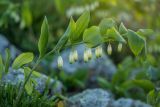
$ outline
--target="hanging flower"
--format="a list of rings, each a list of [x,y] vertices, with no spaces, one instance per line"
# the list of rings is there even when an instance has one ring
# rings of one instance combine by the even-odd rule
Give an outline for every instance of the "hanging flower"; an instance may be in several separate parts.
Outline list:
[[[84,62],[88,62],[89,58],[88,60],[88,54],[86,50],[84,52]]]
[[[70,52],[69,56],[69,60],[70,64],[72,64],[76,61],[74,61],[73,52]]]
[[[87,49],[88,59],[90,60],[92,57],[92,51],[89,47],[89,49]]]
[[[102,48],[103,47],[99,46],[97,48],[96,46],[95,53],[95,54],[97,58],[101,57],[103,53]]]
[[[122,51],[122,43],[119,43],[118,46],[118,50],[117,48],[118,52],[120,52]]]
[[[112,47],[110,43],[109,44],[107,49],[108,55],[111,55],[112,53]]]
[[[57,62],[58,64],[58,68],[62,68],[63,66],[63,60],[61,56],[58,56]]]
[[[74,50],[73,53],[73,60],[76,61],[78,60],[78,54],[77,50]]]

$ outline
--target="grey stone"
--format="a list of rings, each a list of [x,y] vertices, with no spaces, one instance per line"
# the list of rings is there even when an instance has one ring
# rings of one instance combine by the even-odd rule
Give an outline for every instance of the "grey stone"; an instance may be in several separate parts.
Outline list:
[[[126,99],[128,98],[121,98],[119,99],[113,103],[113,107],[153,107],[149,105],[142,102],[138,100],[128,99],[130,98]]]
[[[113,100],[112,95],[108,92],[101,89],[90,89],[86,90],[81,93],[69,98],[69,102],[67,106],[70,107],[110,107],[111,103],[112,105]]]
[[[117,100],[114,100],[113,96],[111,95],[113,94],[108,91],[101,89],[90,89],[83,91],[83,92],[70,97],[69,96],[69,101],[67,101],[67,107],[153,107],[149,105],[142,102],[138,100],[135,100],[127,98],[121,98]]]
[[[61,93],[63,85],[62,84],[60,81],[52,79],[52,78],[49,79],[50,78],[45,75],[37,72],[37,74],[32,74],[31,78],[35,81],[36,81],[35,88],[37,90],[42,93],[45,89],[47,82],[49,80],[48,84],[48,88],[51,89],[51,93]],[[3,82],[6,83],[14,85],[19,84],[21,81],[23,84],[24,80],[24,70],[22,69],[16,70],[12,70],[10,67],[10,72],[9,70],[8,74],[4,74],[2,78]]]

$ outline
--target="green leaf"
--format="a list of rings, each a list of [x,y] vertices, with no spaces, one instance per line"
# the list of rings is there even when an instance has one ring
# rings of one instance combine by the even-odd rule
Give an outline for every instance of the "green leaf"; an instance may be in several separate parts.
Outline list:
[[[80,16],[76,22],[76,26],[75,35],[74,34],[71,38],[71,42],[73,43],[80,42],[82,39],[82,34],[84,31],[88,26],[90,19],[90,13],[91,12],[87,11],[85,12]]]
[[[32,77],[36,78],[40,78],[42,75],[42,74],[36,71],[33,71],[32,73]],[[27,70],[25,71],[24,71],[26,75],[30,75],[29,74],[31,70],[29,67],[24,67],[23,68]]]
[[[32,94],[33,90],[33,86],[31,78],[30,77],[25,86],[26,93],[27,92],[30,96]],[[31,71],[32,70],[28,67],[24,67],[24,71],[25,81],[29,75]]]
[[[119,32],[114,28],[116,27],[113,27],[109,29],[108,28],[106,36],[104,37],[104,41],[108,42],[108,41],[112,40],[110,41],[118,41],[119,42],[126,43],[125,39],[121,36]]]
[[[42,74],[36,71],[33,71],[32,75],[35,77],[39,78],[43,75]]]
[[[72,17],[71,16],[69,27],[69,31],[68,31],[70,42],[74,42],[74,39],[76,35],[75,34],[76,28],[76,24]]]
[[[41,28],[41,32],[40,37],[38,44],[38,48],[40,53],[40,57],[41,59],[44,55],[45,54],[48,41],[49,33],[48,22],[46,17],[45,17],[42,24]]]
[[[79,86],[81,88],[85,88],[85,83],[83,81],[76,79],[71,80],[73,81],[74,86]]]
[[[6,56],[5,65],[5,73],[7,73],[9,69],[10,62],[11,56],[9,49],[7,48],[5,51]]]
[[[28,67],[24,67],[24,71],[25,81],[29,75],[31,71],[32,70]]]
[[[34,57],[33,53],[27,52],[25,53],[23,53],[18,56],[14,61],[12,65],[13,70],[14,69],[17,69],[24,65],[25,64],[32,62]]]
[[[100,32],[99,27],[93,26],[85,30],[83,36],[83,40],[86,45],[91,48],[94,47],[98,46],[99,45],[103,42],[102,39]]]
[[[111,89],[112,91],[113,87],[112,84],[108,81],[102,77],[98,77],[97,79],[98,83],[100,86],[101,87],[107,89]]]
[[[160,103],[160,91],[154,90],[152,90],[148,93],[147,98],[147,103],[148,103],[156,107],[159,107]]]
[[[4,66],[1,54],[0,55],[0,80],[2,77],[2,75],[4,71]]]
[[[152,104],[156,104],[156,97],[155,92],[156,91],[152,90],[148,93],[147,98],[147,103]]]
[[[122,22],[119,27],[119,32],[120,34],[124,34],[128,32],[128,31]]]
[[[140,36],[145,37],[150,36],[154,33],[152,29],[139,29],[137,32],[137,34],[142,35]]]
[[[111,27],[116,27],[116,22],[111,18],[104,18],[100,23],[99,25],[100,31],[103,37],[104,36],[105,36],[108,29],[113,28]]]
[[[134,54],[135,55],[137,56],[139,53],[140,55],[140,53],[144,47],[145,46],[145,42],[144,38],[143,38],[140,36],[135,32],[131,30],[128,30],[128,34],[127,35],[128,39],[128,43],[131,50]]]
[[[70,36],[71,38],[74,33],[75,29],[75,23],[72,17],[71,17],[69,25],[67,29],[63,35],[58,42],[55,48],[57,51],[60,51],[62,47],[64,47],[66,44]]]
[[[25,86],[25,89],[28,95],[31,95],[33,91],[33,85],[31,80],[28,80]]]
[[[121,85],[121,88],[126,89],[124,90],[136,87],[139,87],[143,89],[147,92],[153,89],[154,89],[155,86],[154,85],[151,81],[147,80],[129,80],[125,82]]]

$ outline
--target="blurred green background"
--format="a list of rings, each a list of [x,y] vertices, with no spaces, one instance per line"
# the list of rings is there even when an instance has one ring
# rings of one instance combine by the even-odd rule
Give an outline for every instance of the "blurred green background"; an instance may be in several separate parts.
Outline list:
[[[67,27],[70,16],[77,17],[85,10],[91,10],[91,16],[92,21],[90,23],[91,25],[99,23],[101,19],[105,17],[114,18],[118,22],[122,22],[129,28],[136,30],[140,28],[150,28],[154,30],[155,34],[147,38],[150,44],[149,48],[157,44],[158,46],[159,36],[158,38],[159,33],[160,21],[160,15],[159,11],[160,5],[160,1],[158,0],[110,0],[54,0],[41,0],[39,3],[39,0],[0,0],[0,32],[6,36],[10,41],[12,43],[16,45],[19,49],[24,50],[31,50],[36,52],[37,50],[36,46],[37,40],[39,36],[40,26],[44,17],[47,16],[49,22],[51,38],[50,39],[50,48],[53,47],[66,28]]]

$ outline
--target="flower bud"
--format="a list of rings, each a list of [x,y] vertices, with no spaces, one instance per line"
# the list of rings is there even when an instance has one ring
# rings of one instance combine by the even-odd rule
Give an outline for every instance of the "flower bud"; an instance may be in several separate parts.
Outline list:
[[[88,62],[88,54],[86,50],[84,52],[84,62]]]
[[[70,64],[73,64],[75,61],[73,56],[73,52],[70,52],[69,56],[69,60]]]
[[[61,56],[59,56],[57,60],[58,66],[58,68],[62,68],[63,66],[63,60]]]
[[[111,55],[112,53],[112,47],[110,43],[109,44],[107,50],[108,54]]]
[[[87,50],[88,57],[89,61],[92,57],[92,50],[90,48]]]
[[[73,53],[73,60],[76,61],[78,60],[78,54],[77,50],[74,50]]]
[[[122,43],[119,43],[118,46],[118,50],[117,48],[118,52],[120,52],[122,51]]]
[[[102,56],[103,52],[102,53],[102,48],[103,47],[100,46],[96,47],[95,52],[96,57],[98,58]]]

